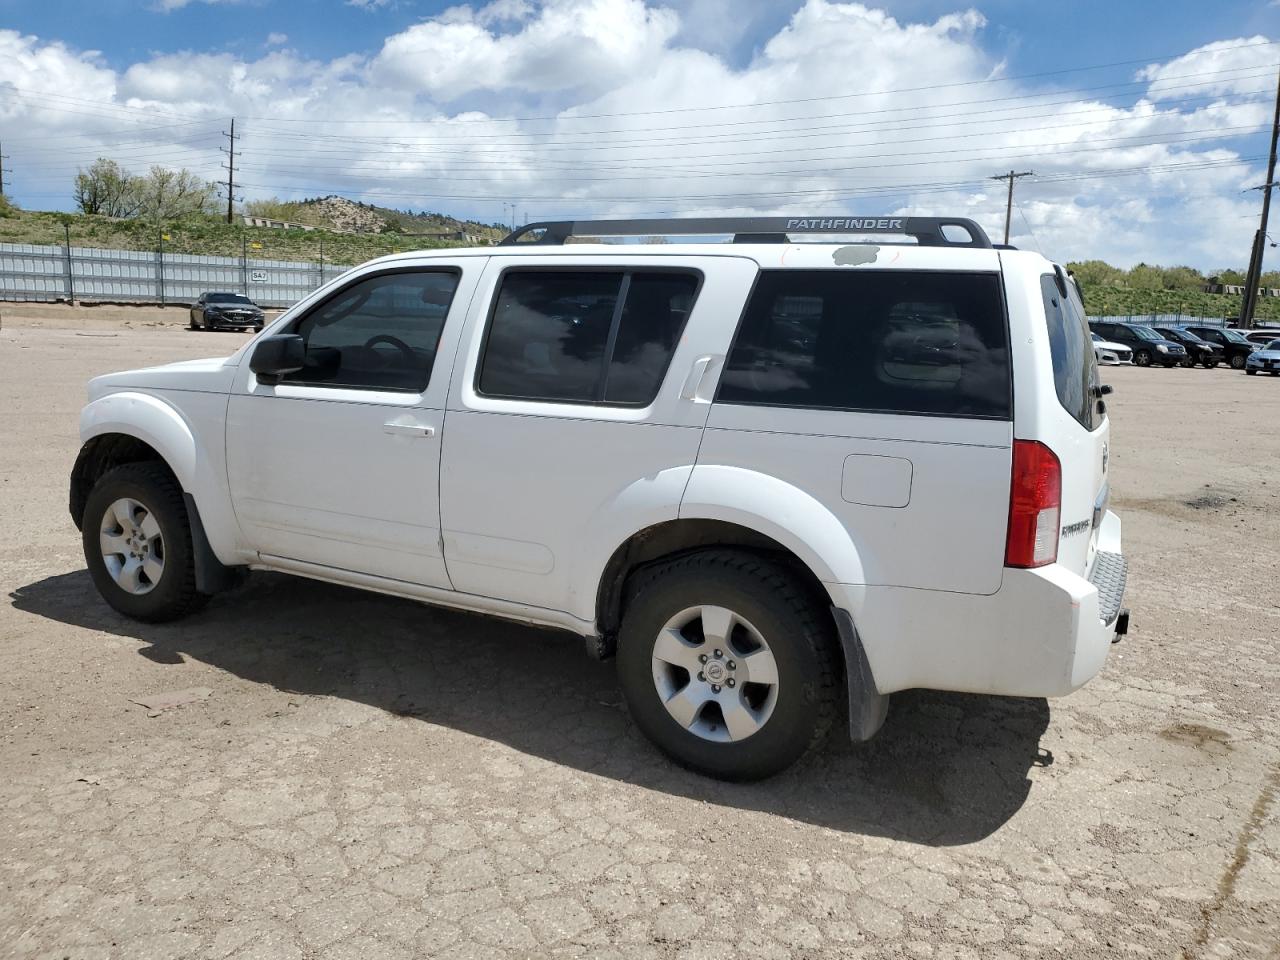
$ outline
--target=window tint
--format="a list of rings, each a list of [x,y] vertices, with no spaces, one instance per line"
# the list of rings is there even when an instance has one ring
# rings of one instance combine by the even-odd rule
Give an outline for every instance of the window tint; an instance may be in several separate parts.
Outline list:
[[[291,376],[286,381],[334,386],[422,392],[429,382],[438,342],[458,280],[457,271],[414,271],[377,275],[349,286],[307,313],[292,329],[306,341],[306,366]]]
[[[635,273],[631,275],[613,351],[609,362],[605,398],[606,402],[630,404],[648,404],[655,397],[664,377],[677,341],[691,310],[698,283],[697,278],[690,274]]]
[[[693,274],[644,271],[537,271],[505,272],[494,305],[477,384],[478,392],[490,396],[568,402],[594,402],[643,405],[654,400],[693,302],[699,280]]]
[[[1070,295],[1063,297],[1052,273],[1041,276],[1041,283],[1056,393],[1062,406],[1089,431],[1095,426],[1094,416],[1096,407],[1093,387],[1097,381],[1096,360],[1082,312]]]
[[[752,294],[718,389],[718,402],[1008,419],[1011,385],[1003,304],[998,275],[893,271],[763,271]]]

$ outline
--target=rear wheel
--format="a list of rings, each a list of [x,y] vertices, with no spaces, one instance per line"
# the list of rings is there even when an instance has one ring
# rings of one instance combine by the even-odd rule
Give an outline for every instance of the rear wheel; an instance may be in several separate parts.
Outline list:
[[[1152,357],[1149,351],[1144,350],[1140,350],[1135,353],[1133,360],[1134,364],[1141,367],[1146,367],[1150,365],[1152,361]]]
[[[97,481],[87,500],[82,525],[83,548],[89,572],[100,594],[114,609],[127,616],[147,622],[161,622],[181,617],[205,604],[207,597],[196,590],[193,553],[189,522],[182,493],[172,475],[160,464],[148,462],[119,465]]]
[[[1246,358],[1240,354],[1236,354],[1230,358],[1230,366],[1234,369],[1238,370],[1244,368],[1246,364]]]
[[[727,551],[694,553],[638,574],[618,637],[617,669],[634,722],[657,746],[678,763],[705,774],[728,780],[750,780],[770,776],[789,766],[822,740],[835,718],[839,682],[834,626],[824,604],[784,568],[752,554]]]
[[[199,329],[196,318],[196,314],[194,311],[189,314],[189,330],[195,330]]]

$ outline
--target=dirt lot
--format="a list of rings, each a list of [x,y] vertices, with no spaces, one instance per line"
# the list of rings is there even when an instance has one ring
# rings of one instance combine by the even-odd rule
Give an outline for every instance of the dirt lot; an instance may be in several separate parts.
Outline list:
[[[1063,701],[1015,700],[916,692],[895,696],[886,729],[869,745],[840,744],[763,785],[723,786],[674,769],[629,724],[610,665],[587,662],[577,639],[266,574],[179,626],[147,627],[117,617],[93,594],[65,501],[84,380],[101,371],[231,351],[243,337],[137,324],[131,330],[29,318],[4,305],[0,349],[4,442],[0,450],[0,589],[0,955],[8,957],[730,957],[1280,957],[1280,429],[1280,381],[1223,370],[1111,370],[1115,504],[1124,517],[1134,629],[1090,687]],[[130,700],[203,686],[207,700],[154,712]]]

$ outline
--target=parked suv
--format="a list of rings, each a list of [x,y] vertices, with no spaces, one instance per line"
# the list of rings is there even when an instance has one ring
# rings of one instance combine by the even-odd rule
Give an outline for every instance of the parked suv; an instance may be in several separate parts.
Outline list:
[[[1191,367],[1198,364],[1208,368],[1216,367],[1223,357],[1223,348],[1219,345],[1210,343],[1183,328],[1174,326],[1153,326],[1152,329],[1167,340],[1180,344],[1188,354],[1184,365]]]
[[[372,261],[313,292],[232,356],[101,376],[91,382],[69,502],[95,586],[114,609],[143,621],[171,620],[190,613],[252,566],[576,632],[596,657],[616,656],[619,681],[637,726],[676,761],[719,778],[760,778],[791,764],[841,719],[856,740],[876,733],[892,692],[917,687],[1030,697],[1065,695],[1095,676],[1126,623],[1120,519],[1108,510],[1108,421],[1082,306],[1063,269],[1034,253],[994,248],[976,223],[923,217],[534,223],[496,247],[401,254]],[[566,243],[572,237],[719,235],[737,243]]]
[[[1223,348],[1225,361],[1235,370],[1245,369],[1247,359],[1251,353],[1258,349],[1258,345],[1249,341],[1239,330],[1203,325],[1187,325],[1185,329],[1207,341]]]
[[[1166,339],[1145,324],[1094,321],[1089,324],[1091,329],[1107,340],[1120,343],[1130,347],[1133,352],[1133,363],[1138,366],[1157,364],[1167,367],[1173,367],[1186,361],[1188,357],[1186,348],[1179,343]]]

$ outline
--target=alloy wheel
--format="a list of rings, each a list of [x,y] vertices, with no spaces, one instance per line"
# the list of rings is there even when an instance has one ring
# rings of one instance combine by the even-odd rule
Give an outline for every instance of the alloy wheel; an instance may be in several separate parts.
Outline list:
[[[99,540],[103,562],[115,582],[120,588],[133,595],[143,595],[150,592],[159,582],[164,571],[165,557],[164,542],[159,524],[152,512],[140,501],[130,498],[119,498],[109,506],[101,519]]]
[[[652,671],[655,688],[668,713],[681,726],[702,739],[717,742],[741,741],[755,734],[767,723],[777,702],[779,680],[776,660],[764,636],[747,620],[726,607],[705,605],[685,609],[667,621],[654,642]]]

